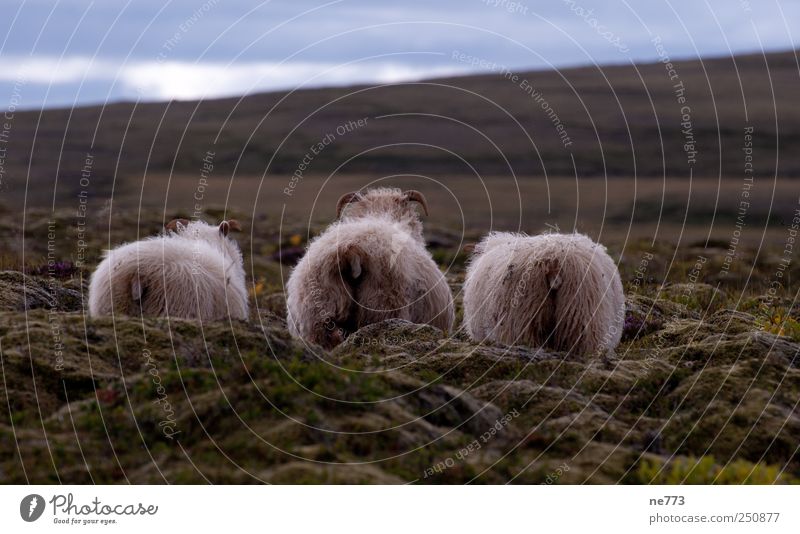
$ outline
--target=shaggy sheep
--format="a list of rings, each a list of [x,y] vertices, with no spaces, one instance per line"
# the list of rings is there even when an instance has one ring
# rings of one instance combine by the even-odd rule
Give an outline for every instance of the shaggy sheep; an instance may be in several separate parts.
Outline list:
[[[287,285],[287,323],[292,335],[329,348],[341,343],[348,335],[363,326],[391,318],[405,319],[413,322],[430,324],[446,331],[451,329],[454,321],[453,299],[447,282],[425,247],[420,219],[413,205],[418,202],[427,216],[427,204],[421,192],[386,188],[378,188],[359,193],[350,193],[341,197],[337,206],[337,217],[341,218],[312,241],[306,254],[293,271]]]
[[[218,227],[202,222],[176,219],[166,225],[166,232],[162,235],[127,244],[106,252],[105,257],[92,275],[89,290],[89,312],[93,317],[113,314],[165,316],[211,320],[226,318],[246,320],[248,315],[248,304],[242,255],[236,242],[227,235],[231,231],[242,231],[236,220],[223,221]]]
[[[584,354],[614,349],[620,340],[624,319],[625,301],[620,277],[615,264],[603,247],[584,235],[551,233],[533,237],[508,233],[492,233],[478,244],[467,271],[464,287],[464,318],[468,334],[476,341],[491,340],[507,344],[522,344]]]

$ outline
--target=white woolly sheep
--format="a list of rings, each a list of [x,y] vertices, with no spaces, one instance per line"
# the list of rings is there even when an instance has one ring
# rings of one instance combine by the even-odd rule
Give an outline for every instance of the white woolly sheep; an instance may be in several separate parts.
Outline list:
[[[287,323],[292,335],[328,348],[335,346],[360,327],[386,319],[398,318],[417,323],[427,323],[446,331],[453,327],[454,309],[452,295],[444,276],[425,247],[420,220],[413,203],[419,203],[427,216],[427,202],[420,192],[378,187],[361,193],[350,193],[339,198],[336,215],[341,218],[310,243],[306,254],[293,271],[287,285]]]
[[[476,341],[492,340],[507,344],[519,344],[584,354],[615,349],[621,337],[625,311],[625,300],[618,269],[603,247],[584,235],[552,233],[536,236],[507,233],[491,233],[478,244],[468,267],[464,287],[464,317],[467,333]]]
[[[241,231],[239,223],[234,220],[223,221],[218,227],[204,222],[176,219],[166,225],[164,234],[124,245],[106,252],[105,257],[92,275],[89,288],[89,315],[102,316],[116,313],[126,315],[164,316],[213,320],[228,318],[246,320],[248,316],[248,295],[246,289],[242,255],[236,242],[228,236],[229,231]]]

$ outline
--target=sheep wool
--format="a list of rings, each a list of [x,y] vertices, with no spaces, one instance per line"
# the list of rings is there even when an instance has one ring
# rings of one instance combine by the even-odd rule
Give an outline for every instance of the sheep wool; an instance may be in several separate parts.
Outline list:
[[[604,247],[584,235],[551,233],[535,236],[499,232],[488,235],[476,247],[467,271],[464,287],[464,319],[467,332],[474,341],[495,341],[505,344],[519,344],[584,354],[613,350],[620,341],[625,313],[625,300],[618,269]]]
[[[104,258],[92,275],[89,288],[89,314],[96,317],[115,314],[193,318],[202,320],[235,319],[246,320],[248,316],[248,295],[246,289],[242,255],[236,242],[227,235],[231,231],[241,231],[239,224],[236,220],[223,221],[218,227],[204,222],[179,219],[166,224],[166,232],[162,235],[127,244],[106,252]]]
[[[421,193],[390,188],[378,188],[344,195],[339,201],[336,213],[342,217],[311,242],[305,255],[292,272],[287,285],[287,323],[292,335],[328,348],[335,346],[360,327],[391,318],[399,318],[418,323],[427,323],[446,331],[453,327],[454,309],[452,295],[444,276],[425,247],[420,220],[413,203],[419,203],[427,215],[427,203]]]

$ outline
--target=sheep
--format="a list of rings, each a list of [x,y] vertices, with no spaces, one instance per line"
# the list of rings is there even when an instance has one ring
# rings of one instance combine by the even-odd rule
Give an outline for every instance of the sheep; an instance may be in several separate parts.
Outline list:
[[[164,234],[120,246],[105,252],[104,258],[92,275],[89,288],[89,315],[95,317],[117,314],[129,315],[160,316],[214,320],[226,318],[246,320],[248,316],[248,295],[246,289],[242,255],[236,242],[227,235],[232,231],[241,231],[241,225],[235,220],[227,220],[216,226],[197,220],[175,219],[166,225]]]
[[[595,243],[585,235],[552,233],[536,236],[498,232],[489,234],[476,247],[467,269],[464,287],[464,320],[467,333],[475,342],[494,341],[509,345],[518,344],[583,354],[612,351],[620,341],[625,313],[625,300],[618,269],[603,246]]]
[[[342,195],[337,204],[337,220],[311,242],[305,255],[292,272],[287,284],[287,321],[290,332],[293,336],[329,349],[341,343],[351,333],[363,326],[391,318],[398,318],[417,323],[427,323],[445,331],[451,331],[455,317],[452,294],[444,276],[425,247],[421,220],[413,204],[418,203],[427,216],[428,208],[424,195],[417,191],[403,191],[395,188],[376,188]]]

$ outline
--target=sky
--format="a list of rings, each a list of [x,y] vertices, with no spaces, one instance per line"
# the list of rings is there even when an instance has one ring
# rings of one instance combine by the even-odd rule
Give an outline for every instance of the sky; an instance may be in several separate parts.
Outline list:
[[[671,59],[705,57],[796,48],[800,25],[800,0],[553,0],[406,0],[402,2],[371,0],[48,0],[0,0],[0,105],[13,109],[64,107],[124,101],[194,100],[292,88],[406,81],[453,74],[484,73],[503,68],[517,71],[582,65],[658,61],[659,52],[653,41],[659,39]]]

